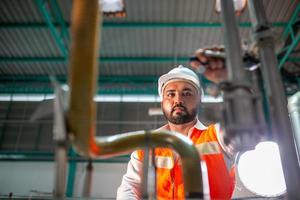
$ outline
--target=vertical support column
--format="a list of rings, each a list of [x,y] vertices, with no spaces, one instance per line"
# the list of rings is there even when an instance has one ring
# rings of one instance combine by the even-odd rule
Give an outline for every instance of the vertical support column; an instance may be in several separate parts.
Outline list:
[[[67,128],[65,115],[66,105],[66,95],[64,92],[54,80],[52,80],[53,84],[55,88],[54,113],[53,136],[55,144],[55,174],[54,197],[56,199],[65,199],[66,185],[67,158],[68,141],[67,132]]]
[[[221,0],[222,17],[225,33],[226,61],[226,65],[228,73],[228,81],[220,84],[224,92],[224,122],[225,132],[221,138],[226,146],[231,146],[236,151],[245,151],[253,149],[255,146],[261,139],[264,135],[265,123],[258,115],[259,111],[258,100],[259,94],[251,94],[250,82],[247,78],[243,64],[240,40],[237,22],[235,16],[233,1],[231,0]],[[248,112],[244,112],[246,108]]]
[[[8,116],[10,112],[11,111],[13,94],[10,94],[10,100],[7,107],[5,114],[5,118],[4,118],[2,126],[0,130],[0,148],[1,150],[4,141],[3,141],[5,138],[5,134],[7,125],[6,122],[7,124],[6,120],[8,119]]]
[[[58,200],[65,199],[66,181],[66,173],[67,161],[67,157],[66,150],[64,144],[56,144],[55,151],[55,184],[54,195],[55,199],[60,199]]]
[[[93,179],[93,166],[92,161],[93,160],[89,159],[87,164],[86,167],[85,173],[84,182],[82,193],[82,197],[85,198],[91,198],[92,183]]]
[[[228,81],[237,82],[245,82],[245,71],[243,67],[241,48],[239,32],[238,31],[238,25],[235,16],[233,1],[231,0],[221,0],[222,15],[222,19],[224,26],[225,37],[224,40],[226,48],[226,64],[228,72]]]
[[[263,2],[260,0],[248,0],[248,6],[253,29],[253,33],[252,34],[255,41],[259,47],[259,52],[262,65],[262,70],[269,102],[270,112],[272,123],[272,130],[275,141],[278,143],[280,152],[282,165],[286,183],[288,199],[300,199],[300,195],[299,191],[300,185],[300,171],[291,125],[289,118],[288,119],[287,100],[284,91],[283,85],[279,71],[277,67],[278,65],[274,50],[274,43],[272,33],[264,11]]]
[[[300,91],[299,91],[296,93],[288,99],[288,107],[290,119],[292,123],[293,133],[294,131],[294,136],[297,148],[298,162],[299,162],[300,144]]]
[[[69,161],[69,169],[68,174],[67,187],[66,196],[69,198],[73,197],[74,186],[75,178],[76,174],[77,164],[76,160],[73,160],[73,159]],[[72,147],[69,151],[69,157],[73,158],[77,155],[76,154],[72,149]]]

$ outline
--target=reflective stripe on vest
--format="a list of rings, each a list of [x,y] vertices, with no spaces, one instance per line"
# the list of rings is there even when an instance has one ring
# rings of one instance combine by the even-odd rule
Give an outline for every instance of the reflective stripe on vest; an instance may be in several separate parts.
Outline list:
[[[234,171],[229,171],[226,166],[222,152],[222,150],[217,140],[215,129],[214,125],[210,125],[206,130],[199,130],[194,128],[190,138],[193,142],[199,154],[206,163],[208,175],[210,195],[211,199],[218,199],[227,200],[231,199],[234,187]],[[156,172],[157,182],[156,186],[157,200],[176,199],[185,199],[183,184],[183,180],[181,168],[181,159],[178,160],[177,154],[170,149],[166,148],[155,148],[155,163],[157,168]],[[143,161],[143,152],[139,149],[138,154],[139,160]]]
[[[174,162],[172,157],[166,156],[155,156],[155,161],[156,167],[166,169],[172,169],[174,165]]]
[[[200,155],[202,155],[217,154],[221,153],[221,151],[219,145],[217,141],[210,141],[212,142],[208,142],[195,145]]]

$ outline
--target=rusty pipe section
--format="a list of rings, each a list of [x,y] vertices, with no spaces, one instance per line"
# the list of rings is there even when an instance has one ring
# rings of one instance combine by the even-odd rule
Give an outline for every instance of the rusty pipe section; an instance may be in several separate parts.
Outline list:
[[[179,133],[146,131],[133,132],[114,136],[95,138],[96,120],[96,105],[93,99],[96,91],[98,72],[98,67],[97,63],[99,40],[101,31],[100,30],[102,21],[100,13],[98,9],[98,0],[74,0],[73,5],[72,16],[71,20],[72,24],[71,30],[72,34],[72,41],[70,59],[70,73],[69,77],[70,93],[70,98],[69,109],[67,113],[67,120],[69,133],[75,149],[80,155],[91,158],[101,158],[110,157],[123,154],[133,150],[151,145],[153,147],[170,147],[177,151],[181,157],[182,161],[185,189],[186,194],[196,194],[203,195],[202,178],[200,162],[198,153],[192,142]]]

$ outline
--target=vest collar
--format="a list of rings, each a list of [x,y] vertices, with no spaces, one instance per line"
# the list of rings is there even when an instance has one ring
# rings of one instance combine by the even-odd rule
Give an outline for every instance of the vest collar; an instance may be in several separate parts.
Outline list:
[[[194,129],[195,128],[199,130],[206,130],[207,128],[206,126],[197,119],[197,121],[195,125],[193,125],[195,126],[191,128],[188,133],[188,136],[190,136]],[[157,131],[162,130],[170,130],[169,125],[167,124],[163,126],[162,127],[157,129]]]

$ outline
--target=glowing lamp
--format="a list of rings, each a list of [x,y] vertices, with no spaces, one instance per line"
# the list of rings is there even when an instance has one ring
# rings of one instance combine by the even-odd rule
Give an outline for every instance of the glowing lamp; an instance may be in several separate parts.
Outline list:
[[[274,142],[266,141],[268,142],[262,142],[257,145],[254,150],[243,153],[239,158],[237,166],[237,170],[241,181],[248,190],[257,195],[265,197],[276,197],[281,195],[286,192],[286,186],[282,168],[278,145]]]
[[[238,16],[242,14],[242,13],[245,9],[247,5],[247,0],[233,0],[235,11],[236,15]],[[221,0],[216,0],[216,2],[215,9],[217,13],[220,13],[221,11]]]
[[[125,5],[124,0],[99,0],[99,4],[100,4],[102,9],[102,13],[106,16],[113,17],[124,17],[126,16]]]

